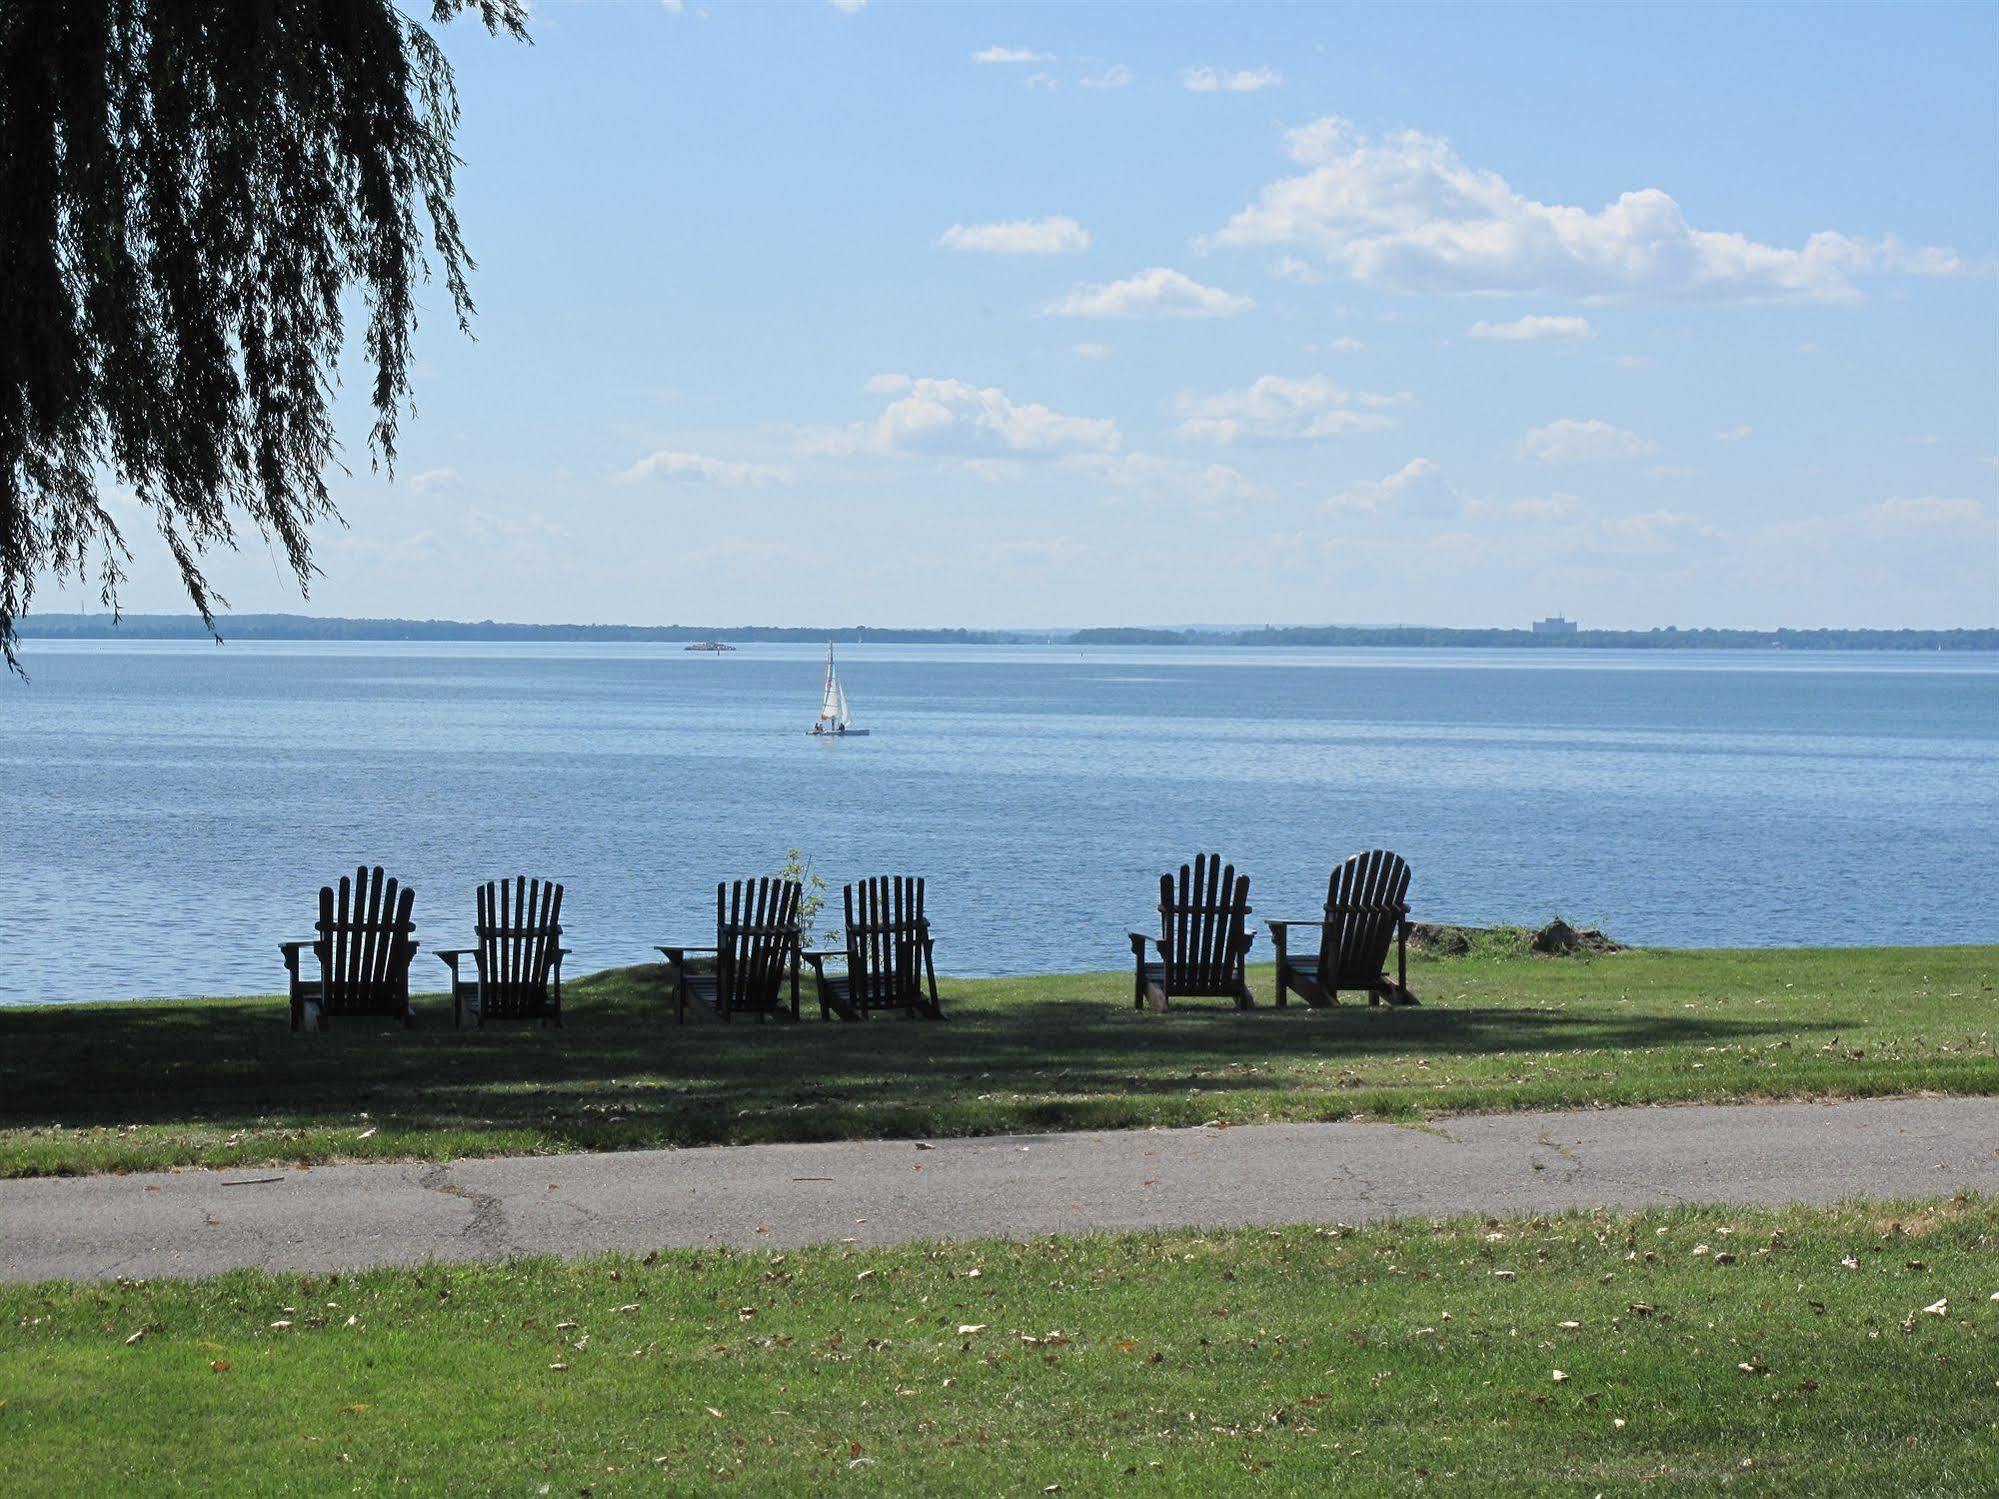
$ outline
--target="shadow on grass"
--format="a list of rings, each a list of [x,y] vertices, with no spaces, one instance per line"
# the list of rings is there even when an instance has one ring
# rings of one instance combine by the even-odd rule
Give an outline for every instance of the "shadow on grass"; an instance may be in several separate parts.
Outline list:
[[[1429,1083],[1406,1072],[1416,1058],[1484,1068],[1479,1082],[1503,1087],[1510,1055],[1756,1044],[1766,1038],[1840,1029],[1837,1021],[1770,1012],[1657,1014],[1596,1002],[1449,1003],[1419,1008],[1183,1007],[1166,1016],[1132,1011],[1114,977],[1065,977],[1037,985],[947,986],[948,1023],[878,1019],[861,1024],[822,1024],[808,996],[804,1023],[672,1024],[659,966],[605,972],[569,986],[567,1026],[454,1031],[441,999],[420,1000],[417,1030],[356,1022],[319,1035],[293,1036],[282,1001],[226,1001],[0,1012],[0,1129],[359,1129],[363,1112],[413,1154],[490,1149],[603,1149],[645,1145],[1199,1122],[1226,1098]],[[425,1144],[413,1131],[455,1136]]]

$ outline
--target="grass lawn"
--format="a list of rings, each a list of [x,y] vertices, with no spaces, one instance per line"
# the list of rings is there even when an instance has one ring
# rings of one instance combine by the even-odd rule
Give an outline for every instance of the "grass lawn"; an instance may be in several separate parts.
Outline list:
[[[1999,948],[1637,952],[1587,959],[1479,956],[1411,961],[1422,1008],[1256,1009],[1193,1002],[1162,1016],[1131,1009],[1127,974],[945,982],[946,1024],[891,1019],[852,1024],[772,1025],[670,1024],[658,966],[609,971],[567,986],[567,1027],[454,1032],[442,998],[421,1001],[418,1030],[362,1024],[294,1037],[282,999],[216,1000],[0,1009],[0,1175],[73,1173],[202,1163],[227,1166],[721,1143],[1374,1117],[1411,1120],[1434,1112],[1726,1099],[1999,1092]]]
[[[684,1253],[303,1277],[237,1273],[212,1280],[0,1289],[0,1486],[38,1495],[116,1493],[773,1493],[1405,1493],[1993,1493],[1999,1470],[1999,1205],[1964,1200],[1822,1211],[1681,1210],[1521,1221],[1190,1233],[748,1254]]]

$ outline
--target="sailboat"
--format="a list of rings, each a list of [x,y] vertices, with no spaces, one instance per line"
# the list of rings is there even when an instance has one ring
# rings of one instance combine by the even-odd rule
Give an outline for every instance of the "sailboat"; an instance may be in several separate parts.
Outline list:
[[[866,737],[869,730],[851,728],[848,702],[834,663],[832,642],[829,640],[820,714],[811,731],[813,735],[821,737]]]

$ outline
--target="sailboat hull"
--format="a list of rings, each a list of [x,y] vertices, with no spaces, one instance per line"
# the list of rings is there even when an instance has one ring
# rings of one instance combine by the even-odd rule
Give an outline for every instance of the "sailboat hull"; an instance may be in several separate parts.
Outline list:
[[[808,731],[810,737],[823,740],[835,740],[870,736],[870,730],[862,730],[849,729],[842,731]]]

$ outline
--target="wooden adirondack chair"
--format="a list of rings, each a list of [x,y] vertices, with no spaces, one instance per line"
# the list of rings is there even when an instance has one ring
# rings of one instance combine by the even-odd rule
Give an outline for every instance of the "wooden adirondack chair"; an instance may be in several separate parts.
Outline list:
[[[1322,919],[1269,921],[1277,954],[1277,1005],[1285,1006],[1287,989],[1294,989],[1313,1006],[1336,1005],[1338,991],[1367,991],[1370,1003],[1419,1003],[1405,981],[1409,869],[1402,857],[1382,849],[1355,855],[1333,871]],[[1319,950],[1312,954],[1292,954],[1287,944],[1290,927],[1313,926],[1320,928]],[[1391,940],[1397,949],[1397,974],[1391,979],[1384,968]]]
[[[415,1024],[409,994],[409,968],[419,945],[412,939],[414,891],[385,876],[381,867],[361,867],[351,880],[343,875],[335,887],[321,887],[316,939],[279,944],[288,973],[292,1030],[301,1029],[308,1004],[316,1006],[321,1024],[332,1018],[382,1017],[400,1019],[406,1028]],[[318,960],[321,976],[316,982],[302,978],[300,953],[309,948]]]
[[[661,946],[675,991],[677,1020],[684,1024],[689,1001],[711,1005],[725,1022],[738,1013],[755,1014],[759,1020],[787,1012],[782,993],[789,979],[789,1019],[799,1019],[800,912],[803,889],[798,882],[766,877],[717,885],[717,943],[714,947]],[[693,972],[687,961],[688,954],[714,954],[713,971]]]
[[[1134,1007],[1145,1008],[1148,988],[1157,988],[1163,996],[1218,996],[1234,998],[1238,1008],[1248,1009],[1254,1001],[1245,976],[1245,959],[1255,935],[1249,928],[1248,877],[1236,875],[1233,865],[1223,866],[1219,854],[1201,856],[1180,868],[1177,889],[1171,874],[1160,875],[1160,936],[1129,932],[1134,959]],[[1145,954],[1148,942],[1158,951],[1158,961],[1148,961]]]
[[[920,877],[880,876],[844,887],[845,952],[811,951],[803,954],[814,970],[823,1019],[835,1014],[846,1020],[864,1019],[871,1011],[893,1009],[941,1020],[934,970],[933,941],[924,911],[924,880]],[[827,974],[826,960],[845,956],[846,973]]]
[[[563,885],[520,876],[513,881],[511,896],[507,880],[486,883],[476,891],[476,948],[439,950],[435,955],[450,968],[454,1024],[461,1026],[468,1001],[480,1028],[490,1019],[535,1020],[561,1026],[560,967],[569,950],[560,945]],[[461,976],[460,961],[469,955],[475,960],[475,975]]]

